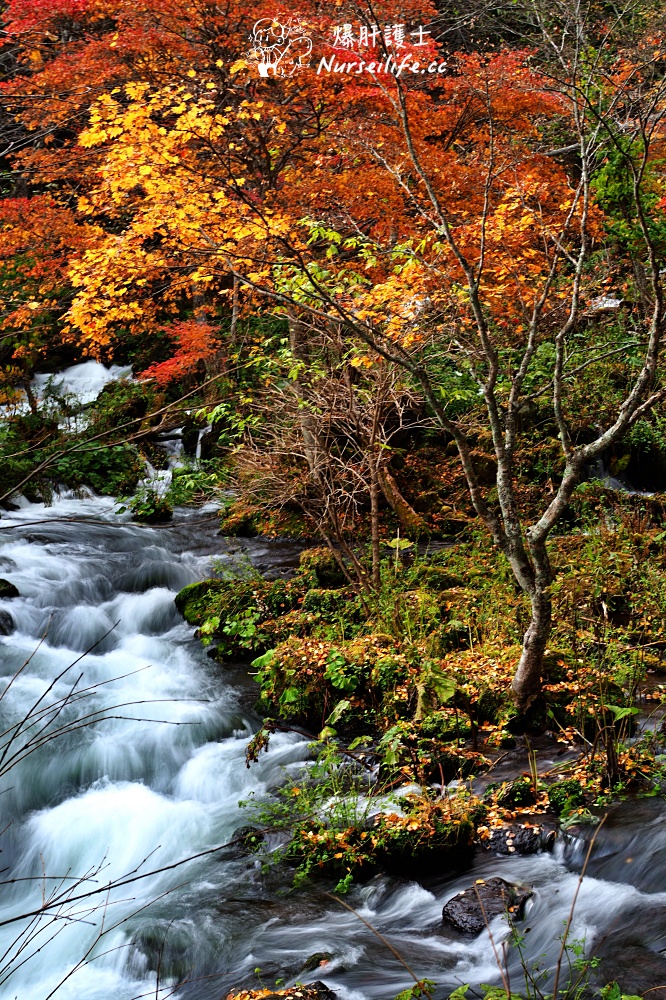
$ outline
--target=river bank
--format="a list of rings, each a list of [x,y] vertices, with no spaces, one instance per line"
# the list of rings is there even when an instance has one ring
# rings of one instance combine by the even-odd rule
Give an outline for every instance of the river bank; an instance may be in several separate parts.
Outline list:
[[[9,877],[39,880],[1,886],[2,920],[11,920],[41,904],[42,876],[108,881],[134,871],[142,874],[226,843],[247,820],[237,802],[254,790],[260,797],[297,774],[307,754],[307,740],[292,733],[275,734],[269,750],[248,771],[244,751],[260,720],[250,708],[254,696],[242,669],[214,664],[177,613],[173,601],[177,590],[211,572],[211,555],[233,572],[239,549],[270,576],[283,576],[298,554],[287,545],[259,539],[227,542],[215,535],[216,525],[195,511],[179,511],[173,524],[162,529],[121,523],[108,500],[64,498],[48,509],[36,504],[3,515],[0,538],[3,574],[22,595],[2,602],[16,629],[2,640],[3,677],[9,678],[34,654],[1,701],[4,729],[20,720],[37,700],[62,698],[81,672],[80,688],[93,687],[89,698],[67,706],[67,719],[82,718],[97,708],[106,717],[93,728],[72,730],[19,762],[3,777],[3,859]],[[112,991],[123,1000],[144,994],[208,999],[245,986],[277,979],[322,978],[346,1000],[384,1000],[408,986],[403,968],[356,916],[322,895],[318,884],[291,891],[291,873],[279,866],[264,872],[256,858],[236,848],[217,852],[103,897],[76,904],[65,901],[31,928],[21,919],[2,928],[5,959],[0,996],[43,1000],[57,987],[56,997],[101,1000]],[[462,982],[490,982],[498,977],[487,933],[468,941],[442,931],[441,909],[446,900],[477,879],[498,875],[534,887],[527,914],[529,954],[551,956],[576,884],[583,846],[560,841],[553,852],[522,857],[479,852],[463,874],[437,870],[422,884],[380,874],[351,890],[346,900],[390,941],[410,965],[437,982],[442,997]],[[605,828],[576,910],[575,937],[586,937],[588,945],[628,939],[660,970],[666,878],[660,845],[666,818],[656,802],[638,823],[631,807]],[[304,974],[308,959],[317,954],[331,955],[325,970]],[[49,690],[54,678],[83,654],[83,658]],[[637,924],[636,911],[651,917]]]

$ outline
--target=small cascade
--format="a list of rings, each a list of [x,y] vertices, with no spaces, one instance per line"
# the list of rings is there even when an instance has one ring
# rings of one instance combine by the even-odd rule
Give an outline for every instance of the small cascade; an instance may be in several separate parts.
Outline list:
[[[299,547],[286,540],[219,538],[216,517],[181,508],[172,524],[158,527],[134,525],[128,512],[119,516],[111,499],[62,492],[50,508],[20,498],[0,517],[0,572],[20,594],[0,602],[0,698],[0,744],[19,726],[9,751],[0,757],[0,845],[3,873],[0,886],[0,1000],[138,1000],[218,1000],[235,987],[257,986],[256,968],[267,982],[321,979],[343,1000],[386,1000],[411,985],[404,966],[374,932],[373,927],[420,976],[437,982],[436,1000],[442,1000],[463,983],[500,983],[494,952],[506,943],[511,982],[521,994],[523,961],[552,967],[558,959],[562,931],[578,891],[570,936],[601,957],[601,982],[627,977],[637,993],[651,989],[666,964],[666,806],[656,798],[613,808],[598,835],[585,879],[577,890],[590,834],[561,838],[552,853],[500,856],[481,849],[465,873],[434,869],[424,885],[381,875],[351,889],[346,910],[315,887],[291,891],[291,872],[274,865],[267,870],[232,841],[248,817],[240,803],[250,796],[269,797],[289,773],[301,770],[310,755],[305,737],[276,733],[257,764],[245,767],[246,743],[261,722],[252,709],[256,692],[242,665],[214,664],[174,606],[179,589],[214,573],[245,575],[247,560],[268,577],[285,576],[298,564]],[[522,955],[509,945],[509,925],[499,916],[476,938],[463,938],[443,928],[442,905],[478,880],[497,876],[533,888],[521,929]],[[182,430],[163,434],[169,469],[149,469],[143,485],[165,491],[183,456]],[[63,374],[83,397],[100,389],[107,378],[92,362]],[[320,953],[331,958],[313,973],[308,960]],[[58,729],[61,735],[51,744],[32,737]],[[197,444],[197,459],[210,428],[201,429]],[[24,726],[38,706],[39,725]],[[113,879],[125,883],[95,894]]]
[[[183,456],[184,450],[183,437],[183,428],[179,427],[167,432],[160,434],[157,438],[160,447],[164,449],[167,457],[167,468],[158,470],[146,459],[146,466],[147,476],[138,483],[140,487],[154,490],[158,496],[164,496],[170,488],[173,478],[173,470],[184,467]]]
[[[124,366],[112,365],[108,367],[97,361],[91,360],[75,365],[56,374],[36,374],[32,383],[33,394],[39,399],[43,397],[45,389],[50,385],[62,395],[71,396],[80,404],[92,402],[97,398],[102,390],[108,383],[130,376],[132,371],[131,366]]]
[[[210,434],[212,430],[212,425],[210,424],[199,430],[196,446],[195,455],[197,462],[201,461],[202,451],[202,445],[204,437]]]
[[[49,392],[65,401],[71,400],[76,407],[80,407],[95,400],[108,383],[130,376],[132,371],[131,366],[105,365],[92,359],[73,366],[58,373],[36,373],[30,387],[35,400],[40,404]],[[31,409],[26,395],[23,391],[17,403],[0,406],[0,418],[6,414],[27,413]],[[70,427],[71,419],[66,416],[61,418],[61,425],[66,429],[81,429],[85,424],[85,416],[79,413],[75,417],[75,426]]]

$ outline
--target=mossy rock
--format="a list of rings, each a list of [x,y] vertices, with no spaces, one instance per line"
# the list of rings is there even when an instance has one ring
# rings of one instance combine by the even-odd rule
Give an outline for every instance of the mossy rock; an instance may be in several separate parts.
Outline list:
[[[409,665],[404,655],[393,655],[389,653],[376,661],[371,674],[371,683],[382,691],[386,692],[392,690],[398,685],[407,680],[409,673]]]
[[[433,739],[446,743],[468,738],[471,734],[471,727],[468,719],[458,713],[454,713],[449,710],[445,710],[432,713],[424,718],[418,725],[419,731],[419,736]]]
[[[327,547],[318,547],[304,550],[301,554],[299,562],[299,575],[311,581],[311,586],[315,588],[339,588],[344,586],[347,581],[335,557]]]
[[[470,648],[470,634],[468,626],[462,621],[454,618],[450,621],[442,624],[432,633],[433,645],[434,651],[439,655],[444,655],[449,652]]]
[[[226,537],[236,537],[247,538],[256,537],[259,533],[256,523],[256,519],[257,515],[255,511],[242,507],[231,504],[223,513],[220,520],[220,534]]]
[[[455,587],[463,586],[464,582],[458,577],[449,571],[447,568],[435,565],[425,566],[419,575],[419,583],[426,588],[439,592],[448,590]]]
[[[310,589],[305,593],[302,604],[302,611],[319,615],[327,620],[334,620],[342,614],[346,619],[351,611],[353,617],[358,620],[358,609],[355,603],[355,596],[353,592],[345,589],[333,589],[320,587]]]
[[[12,599],[20,596],[19,592],[15,585],[4,579],[0,579],[0,599]]]
[[[188,622],[201,630],[199,634],[205,645],[215,644],[215,657],[221,659],[232,657],[252,658],[269,648],[281,637],[282,622],[298,605],[303,590],[297,581],[276,580],[272,582],[254,578],[243,580],[238,579],[205,581],[187,586],[175,598],[176,605]]]
[[[263,620],[286,614],[297,606],[302,590],[296,581],[252,579],[248,580],[231,579],[227,580],[209,580],[188,585],[176,595],[175,602],[178,609],[190,624],[201,625],[206,618],[218,615],[222,623],[235,615],[249,610],[256,611]]]
[[[223,581],[201,581],[186,586],[175,596],[175,603],[177,608],[189,624],[201,624],[210,606],[215,594],[220,592],[223,586]]]
[[[387,825],[381,816],[375,832],[379,839],[379,845],[376,850],[376,860],[387,873],[401,877],[420,879],[459,870],[468,866],[474,853],[475,821],[472,815],[461,816],[449,821],[439,818],[433,813],[427,826],[414,830],[409,827],[415,824]]]
[[[518,778],[502,787],[497,797],[498,804],[502,806],[511,808],[528,806],[536,803],[536,798],[532,779],[530,775],[525,775]]]
[[[579,782],[574,779],[566,779],[557,782],[548,788],[548,793],[551,810],[558,815],[568,812],[571,809],[585,804],[585,797],[584,792]]]
[[[154,494],[152,490],[139,495],[131,500],[129,506],[134,520],[142,523],[153,524],[165,523],[171,520],[173,516],[173,508],[170,502],[165,497]]]

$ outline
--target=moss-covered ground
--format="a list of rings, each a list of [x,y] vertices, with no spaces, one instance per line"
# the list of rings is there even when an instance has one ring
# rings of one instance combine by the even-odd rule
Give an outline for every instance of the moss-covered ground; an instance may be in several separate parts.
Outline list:
[[[566,825],[593,820],[607,802],[622,796],[659,794],[666,782],[662,717],[666,677],[661,668],[666,641],[666,537],[658,499],[618,494],[589,483],[581,488],[566,531],[551,540],[551,556],[557,575],[553,590],[555,624],[545,664],[543,695],[526,717],[518,717],[508,692],[529,610],[505,563],[482,535],[467,531],[465,540],[442,546],[416,545],[398,555],[386,547],[379,590],[362,594],[346,580],[328,548],[306,549],[293,579],[270,582],[258,577],[197,583],[178,594],[177,605],[218,659],[252,661],[259,709],[267,722],[249,748],[249,760],[256,759],[276,728],[291,726],[311,734],[319,771],[305,782],[287,782],[277,812],[262,815],[262,822],[289,828],[288,858],[303,876],[317,870],[339,880],[400,862],[403,871],[416,870],[429,852],[446,853],[451,861],[476,838],[482,841],[506,823],[538,824],[549,816]],[[470,792],[472,780],[492,769],[505,752],[546,732],[560,743],[563,762],[544,771],[535,755],[527,755],[525,771],[509,782],[487,782],[482,799]],[[333,795],[348,799],[352,789],[357,798],[390,796],[373,816],[321,816],[322,802]],[[394,790],[406,788],[398,800],[389,799]],[[330,790],[334,774],[343,786]]]

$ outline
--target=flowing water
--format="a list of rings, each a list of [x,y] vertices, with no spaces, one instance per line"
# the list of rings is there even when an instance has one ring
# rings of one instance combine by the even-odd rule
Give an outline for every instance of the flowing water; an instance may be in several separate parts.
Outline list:
[[[178,512],[170,527],[136,526],[116,514],[109,498],[63,496],[49,509],[35,503],[3,514],[0,524],[0,575],[17,586],[20,597],[1,601],[0,676],[0,956],[0,1000],[132,1000],[139,997],[219,1000],[233,987],[264,982],[322,979],[344,1000],[388,1000],[411,982],[405,968],[358,917],[313,888],[293,893],[287,872],[261,865],[237,847],[220,849],[247,820],[237,802],[251,792],[266,795],[307,758],[306,742],[296,735],[278,734],[258,764],[245,768],[245,745],[259,721],[252,712],[253,684],[243,669],[213,664],[175,609],[174,594],[186,584],[220,571],[243,573],[249,559],[261,571],[278,577],[295,564],[299,550],[288,542],[221,540],[213,511]],[[436,980],[442,998],[459,984],[499,981],[489,933],[470,940],[442,930],[441,908],[450,897],[477,879],[497,875],[534,887],[523,927],[527,957],[552,967],[576,888],[586,844],[562,840],[551,854],[503,858],[480,852],[470,871],[456,875],[435,869],[425,885],[379,876],[352,891],[346,900],[395,947],[416,974]],[[602,829],[575,910],[572,933],[602,958],[601,979],[621,976],[626,993],[666,985],[666,810],[654,800],[615,809]],[[305,973],[308,958],[318,953],[330,956],[327,965]],[[492,926],[496,944],[507,936],[500,918]],[[513,985],[520,983],[516,952],[510,962]],[[30,916],[46,902],[53,905],[42,916]],[[58,727],[62,733],[54,743],[44,739]],[[122,884],[100,893],[101,888],[119,879]]]
[[[108,499],[62,499],[50,509],[34,504],[4,515],[0,527],[0,571],[22,594],[0,606],[13,617],[15,631],[1,640],[2,674],[8,679],[31,657],[0,702],[2,730],[23,717],[41,697],[43,705],[66,697],[76,679],[87,696],[67,707],[53,724],[67,726],[70,732],[19,760],[0,779],[1,829],[3,879],[37,879],[0,885],[1,1000],[45,1000],[60,983],[57,998],[95,1000],[171,995],[169,982],[188,979],[176,996],[212,1000],[233,986],[251,982],[258,966],[266,983],[285,973],[297,979],[309,955],[326,952],[332,959],[308,978],[322,978],[346,998],[387,1000],[409,984],[405,970],[359,918],[315,891],[291,893],[284,873],[265,871],[240,851],[222,850],[97,896],[66,902],[36,923],[13,919],[36,908],[53,892],[81,894],[111,880],[159,869],[227,842],[244,820],[237,801],[252,791],[262,794],[305,758],[305,742],[294,735],[276,736],[271,751],[249,770],[244,765],[245,744],[258,720],[252,715],[250,682],[243,673],[213,665],[176,611],[172,600],[177,589],[210,573],[213,552],[221,565],[242,571],[243,556],[274,575],[286,571],[298,553],[287,543],[222,541],[206,512],[180,513],[169,528],[138,527],[118,520]],[[455,877],[434,871],[428,887],[379,876],[353,892],[349,900],[400,952],[412,968],[442,984],[442,994],[462,982],[480,983],[498,978],[488,934],[467,941],[441,931],[441,907],[448,898],[477,878],[499,875],[534,886],[525,925],[528,954],[554,962],[582,860],[582,846],[574,843],[546,855],[504,858],[481,854],[471,871]],[[666,814],[657,802],[609,818],[575,909],[573,935],[610,957],[630,956],[629,975],[661,976],[666,938]],[[103,709],[106,718],[91,728],[72,728],[72,721]],[[33,728],[15,741],[11,753],[38,731]],[[498,940],[507,933],[498,919],[494,927]],[[158,966],[163,988],[155,992]]]

